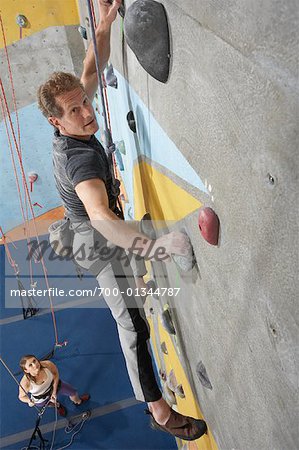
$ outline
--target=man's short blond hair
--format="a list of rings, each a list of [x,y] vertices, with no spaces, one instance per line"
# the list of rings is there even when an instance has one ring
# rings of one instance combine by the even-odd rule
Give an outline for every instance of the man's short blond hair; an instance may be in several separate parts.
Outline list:
[[[56,97],[65,93],[73,90],[79,87],[84,90],[83,86],[79,78],[74,75],[70,73],[60,72],[54,72],[50,77],[44,84],[39,87],[37,95],[38,95],[38,105],[43,114],[47,118],[53,116],[60,118],[63,114],[63,110],[56,102]]]

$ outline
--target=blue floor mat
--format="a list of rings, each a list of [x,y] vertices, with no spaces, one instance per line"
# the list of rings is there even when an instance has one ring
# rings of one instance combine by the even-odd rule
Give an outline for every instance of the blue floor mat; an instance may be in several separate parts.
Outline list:
[[[100,449],[115,450],[152,450],[176,449],[175,440],[166,434],[152,430],[149,426],[149,417],[143,414],[144,404],[136,404],[120,346],[115,322],[102,299],[92,297],[83,304],[61,310],[55,312],[59,342],[68,344],[56,349],[52,361],[57,365],[61,378],[76,387],[80,394],[87,392],[91,394],[91,401],[77,409],[67,397],[60,397],[61,402],[67,407],[68,417],[77,416],[85,407],[95,412],[116,402],[131,401],[131,406],[88,419],[70,448],[90,450]],[[21,309],[5,308],[5,290],[2,282],[0,299],[1,309],[1,324],[0,328],[1,348],[1,357],[20,382],[22,376],[19,372],[18,361],[25,354],[34,354],[41,359],[54,349],[55,337],[51,313],[43,309],[35,316],[25,321],[14,315],[23,313]],[[35,410],[18,401],[18,386],[2,364],[0,364],[0,394],[1,414],[0,431],[1,439],[12,438],[19,433],[24,432],[31,434],[34,428],[37,415]],[[67,288],[85,289],[97,285],[94,278],[87,276],[81,281],[74,275],[56,277],[52,285]],[[54,450],[69,443],[71,435],[65,433],[63,429],[58,429],[56,434]],[[24,437],[16,436],[14,445],[1,445],[2,449],[20,449],[28,445],[29,438],[23,441]],[[49,425],[51,429],[55,416],[53,408],[47,408],[40,425]],[[61,303],[76,301],[80,302],[81,298],[62,298]],[[11,284],[15,280],[9,277],[5,279],[6,288]],[[51,442],[52,436],[51,432],[46,432],[44,437]],[[43,286],[44,281],[40,279],[39,285]]]
[[[100,449],[115,450],[156,450],[177,449],[175,440],[168,435],[152,430],[149,425],[149,418],[143,412],[145,405],[141,403],[136,404],[120,346],[115,322],[101,297],[78,296],[80,297],[53,297],[53,306],[64,304],[64,309],[55,312],[58,336],[58,342],[65,345],[55,349],[54,355],[51,359],[57,366],[61,378],[76,387],[80,394],[88,392],[91,396],[90,401],[77,409],[66,396],[59,399],[67,407],[69,418],[76,416],[86,409],[90,409],[95,415],[85,422],[83,428],[75,438],[71,448],[90,450]],[[1,357],[20,382],[22,375],[17,363],[24,354],[33,354],[42,359],[54,349],[55,338],[52,315],[47,310],[49,306],[49,299],[47,295],[35,298],[40,309],[37,315],[27,320],[20,318],[22,311],[18,296],[11,302],[10,289],[17,289],[16,282],[12,268],[6,264],[4,268],[3,246],[0,250],[1,271],[0,276],[1,285],[0,296],[0,319]],[[13,445],[0,445],[4,449],[20,449],[27,446],[37,418],[36,410],[18,400],[18,386],[2,364],[0,364],[0,397],[1,411],[0,433],[2,442],[15,441]],[[96,279],[85,273],[82,280],[77,279],[75,266],[71,262],[46,261],[50,287],[62,288],[67,292],[70,288],[81,289],[93,289],[97,286]],[[27,266],[23,259],[26,254],[26,243],[18,242],[18,262],[21,268],[20,276],[26,290],[30,287]],[[71,434],[66,434],[64,429],[57,429],[53,450],[69,444]],[[41,426],[48,426],[52,431],[55,418],[54,408],[47,408],[41,422]],[[34,268],[35,280],[39,289],[45,289],[46,285],[42,275],[41,265],[37,264]],[[45,431],[44,436],[51,444],[52,432]],[[114,412],[106,413],[111,404],[116,404]],[[120,409],[119,404],[124,401],[130,402]],[[25,441],[23,436],[17,436],[22,432],[27,433]],[[70,307],[69,302],[78,303]],[[37,440],[34,445],[39,445]]]
[[[99,417],[88,419],[84,424],[80,432],[74,437],[73,442],[70,448],[77,450],[158,450],[172,450],[177,448],[175,440],[163,433],[152,430],[149,425],[149,418],[143,414],[143,405],[137,405],[116,412]],[[62,429],[56,430],[53,450],[57,450],[66,445],[70,442],[72,433],[68,434]],[[28,440],[2,448],[6,450],[20,450],[28,445],[29,439]],[[43,438],[48,440],[51,445],[53,433],[43,433]],[[35,441],[36,446],[39,441]]]

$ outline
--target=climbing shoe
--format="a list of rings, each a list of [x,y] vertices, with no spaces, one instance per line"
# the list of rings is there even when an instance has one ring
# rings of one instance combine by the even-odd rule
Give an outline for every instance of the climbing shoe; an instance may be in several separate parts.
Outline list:
[[[207,433],[207,426],[204,420],[198,419],[183,415],[171,409],[171,414],[168,420],[165,425],[161,425],[156,422],[151,412],[148,410],[144,411],[151,416],[151,424],[152,428],[158,430],[166,432],[180,439],[188,441],[192,441],[200,438],[203,434]]]
[[[90,394],[82,394],[84,395],[80,396],[81,402],[79,404],[74,402],[73,402],[75,406],[79,407],[80,406],[84,403],[88,401],[90,398]]]
[[[57,405],[57,411],[60,416],[65,417],[66,417],[67,413],[67,411],[65,407],[61,404],[60,403],[58,407]]]

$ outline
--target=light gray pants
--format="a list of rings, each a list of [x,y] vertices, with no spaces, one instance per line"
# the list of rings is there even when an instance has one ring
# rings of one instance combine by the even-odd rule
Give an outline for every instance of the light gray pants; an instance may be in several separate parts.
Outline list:
[[[107,246],[105,239],[87,222],[82,223],[73,223],[72,227],[75,233],[73,245],[73,251],[77,264],[93,273],[103,291],[104,298],[117,324],[118,332],[130,380],[137,400],[149,402],[158,401],[161,397],[161,393],[156,381],[149,349],[149,329],[142,305],[137,303],[139,298],[134,296],[135,283],[131,263],[136,276],[144,276],[146,271],[143,259],[137,257],[130,260],[124,250],[117,247],[111,248],[111,254],[103,256],[102,249]]]

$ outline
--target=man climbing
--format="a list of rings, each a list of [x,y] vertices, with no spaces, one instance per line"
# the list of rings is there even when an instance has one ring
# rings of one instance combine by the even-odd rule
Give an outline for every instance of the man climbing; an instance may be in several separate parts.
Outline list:
[[[148,346],[149,333],[144,311],[138,306],[136,298],[129,296],[128,286],[135,288],[144,286],[143,277],[146,272],[143,262],[137,256],[133,278],[131,269],[127,262],[126,251],[135,253],[152,260],[170,259],[171,254],[187,254],[190,244],[184,234],[175,232],[167,234],[154,241],[127,224],[118,217],[117,194],[113,186],[110,168],[104,149],[94,135],[99,129],[92,103],[98,84],[93,46],[89,45],[86,55],[81,80],[71,74],[56,71],[39,89],[38,95],[39,106],[43,114],[54,127],[53,153],[54,173],[56,185],[75,234],[74,239],[74,255],[84,246],[85,257],[80,259],[80,265],[95,275],[100,286],[112,295],[105,295],[105,299],[116,321],[121,344],[125,358],[128,372],[136,398],[148,403],[152,424],[156,428],[186,440],[194,440],[206,433],[206,425],[204,421],[181,415],[170,408],[163,398],[156,381]],[[105,67],[110,55],[110,36],[111,26],[116,17],[121,0],[99,0],[100,21],[96,29],[96,38],[101,70]],[[107,240],[122,252],[109,260],[99,257],[100,249],[107,245]]]

